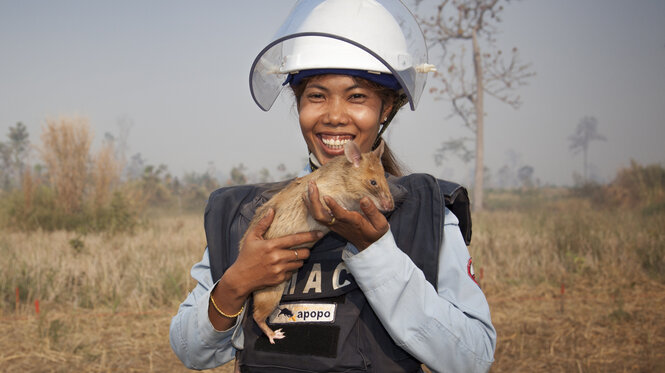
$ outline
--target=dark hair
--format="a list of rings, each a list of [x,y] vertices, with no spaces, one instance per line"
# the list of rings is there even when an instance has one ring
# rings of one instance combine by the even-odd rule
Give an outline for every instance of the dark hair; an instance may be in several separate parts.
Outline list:
[[[378,95],[382,102],[382,109],[387,105],[392,105],[392,110],[389,116],[389,121],[404,103],[404,96],[394,90],[360,77],[350,76],[354,81],[362,87],[371,89]],[[390,174],[396,176],[402,176],[403,174],[401,162],[396,157],[385,141],[381,139],[384,143],[384,150],[381,161],[385,171]],[[303,78],[297,85],[290,85],[296,100],[296,106],[299,111],[300,100],[309,81],[316,76]],[[378,145],[378,141],[375,143]]]

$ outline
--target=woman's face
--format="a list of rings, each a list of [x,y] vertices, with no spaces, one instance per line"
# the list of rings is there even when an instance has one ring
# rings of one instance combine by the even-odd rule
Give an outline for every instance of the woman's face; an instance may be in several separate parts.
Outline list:
[[[298,104],[301,131],[309,149],[323,165],[334,157],[344,153],[344,144],[352,140],[357,144],[363,153],[370,151],[378,133],[380,124],[391,109],[391,105],[383,105],[381,99],[374,89],[360,85],[351,76],[330,74],[326,75],[316,76],[308,80]]]

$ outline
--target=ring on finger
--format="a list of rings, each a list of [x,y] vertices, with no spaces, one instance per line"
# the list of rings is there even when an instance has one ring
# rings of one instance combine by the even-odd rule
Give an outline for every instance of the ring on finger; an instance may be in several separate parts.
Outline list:
[[[331,220],[329,220],[331,221],[327,223],[328,226],[332,226],[335,222],[336,220],[337,219],[333,216]]]
[[[294,249],[295,257],[296,255],[296,260],[299,260],[299,256],[298,251],[297,249]]]

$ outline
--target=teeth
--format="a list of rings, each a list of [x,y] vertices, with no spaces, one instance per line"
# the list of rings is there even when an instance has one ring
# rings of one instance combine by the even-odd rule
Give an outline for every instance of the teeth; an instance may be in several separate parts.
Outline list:
[[[327,146],[334,148],[339,148],[345,146],[343,145],[350,141],[352,140],[348,138],[343,139],[338,137],[334,138],[323,138],[322,136],[322,142]]]

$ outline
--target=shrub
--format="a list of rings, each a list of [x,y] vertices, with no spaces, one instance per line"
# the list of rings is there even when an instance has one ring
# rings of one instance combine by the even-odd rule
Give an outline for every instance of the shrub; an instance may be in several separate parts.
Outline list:
[[[83,198],[89,171],[89,153],[92,137],[87,119],[75,117],[71,118],[64,117],[58,120],[47,119],[41,138],[43,144],[41,154],[47,168],[49,180],[57,196],[56,203],[60,209],[64,210],[64,214],[78,212],[83,204]]]
[[[638,207],[643,208],[660,204],[665,203],[665,168],[660,165],[655,165],[642,166],[632,160],[630,167],[621,169],[611,184],[605,188],[605,198],[623,207]]]

